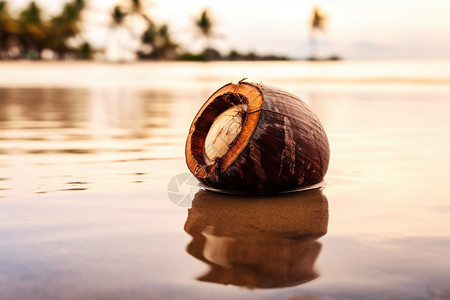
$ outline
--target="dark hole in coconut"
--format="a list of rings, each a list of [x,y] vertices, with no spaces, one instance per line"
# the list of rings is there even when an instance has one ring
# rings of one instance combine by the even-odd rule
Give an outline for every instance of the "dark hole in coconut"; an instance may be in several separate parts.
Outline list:
[[[195,123],[195,129],[192,134],[191,143],[191,147],[192,155],[197,162],[202,165],[207,164],[205,160],[205,140],[216,118],[226,111],[231,107],[243,104],[248,105],[248,100],[243,94],[228,92],[217,97],[207,106],[203,112],[197,119]],[[245,125],[245,120],[246,114],[243,110],[240,116],[241,120],[241,126]],[[230,146],[231,148],[232,142]]]

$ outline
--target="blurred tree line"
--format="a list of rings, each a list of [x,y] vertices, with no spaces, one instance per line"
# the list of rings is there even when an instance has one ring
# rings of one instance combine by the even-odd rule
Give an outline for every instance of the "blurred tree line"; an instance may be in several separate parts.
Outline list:
[[[59,14],[47,19],[43,19],[43,12],[35,2],[30,2],[28,6],[18,13],[13,15],[9,10],[7,2],[0,0],[0,59],[15,59],[19,58],[40,59],[46,50],[51,51],[54,56],[61,59],[70,58],[82,58],[86,59],[91,58],[93,54],[93,50],[89,43],[80,39],[81,23],[81,15],[86,5],[85,0],[75,0],[64,5],[63,9]]]
[[[96,49],[87,41],[83,37],[85,19],[83,14],[87,7],[87,0],[73,0],[65,4],[57,15],[51,16],[45,15],[39,6],[33,0],[20,12],[11,12],[6,1],[0,0],[0,59],[90,59],[98,52],[108,52],[107,46],[103,49]],[[287,60],[285,56],[269,55],[260,55],[253,52],[247,53],[241,53],[232,49],[228,54],[224,55],[211,46],[211,40],[218,37],[215,31],[215,20],[207,9],[202,10],[193,23],[197,31],[197,37],[205,41],[204,50],[198,53],[192,53],[185,50],[172,38],[168,24],[156,24],[146,12],[143,0],[123,0],[113,7],[109,15],[108,30],[125,30],[139,44],[133,50],[135,56],[140,59],[189,60]],[[322,29],[316,17],[312,29]],[[145,28],[137,33],[135,27]]]

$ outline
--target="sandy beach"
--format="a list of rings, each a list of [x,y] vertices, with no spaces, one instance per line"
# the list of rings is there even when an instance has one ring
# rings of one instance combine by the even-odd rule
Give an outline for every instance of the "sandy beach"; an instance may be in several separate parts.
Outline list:
[[[391,299],[448,299],[450,271],[450,186],[450,60],[392,61],[290,62],[233,62],[187,63],[166,62],[119,64],[84,62],[0,62],[0,299],[230,299]],[[236,82],[245,77],[252,81],[273,84],[302,98],[319,117],[327,133],[331,149],[331,159],[325,187],[316,198],[321,214],[320,233],[299,242],[299,236],[306,233],[302,220],[312,215],[294,214],[300,222],[283,223],[276,215],[248,223],[238,221],[256,217],[249,212],[259,209],[235,200],[232,205],[221,205],[220,196],[204,191],[190,181],[173,181],[189,176],[184,157],[184,146],[189,127],[197,111],[212,93],[230,81]],[[242,266],[242,250],[235,242],[252,245],[253,268],[269,274],[263,279]],[[310,197],[277,201],[280,215],[307,204]],[[240,219],[226,218],[228,225],[221,229],[223,215],[231,214],[230,209],[239,212]],[[217,204],[226,214],[200,203],[191,203],[193,199]],[[181,195],[185,201],[175,203],[169,192]],[[264,230],[246,231],[253,223]],[[269,255],[276,251],[279,264]],[[266,277],[274,277],[274,282],[264,282]],[[274,246],[285,245],[286,253]]]

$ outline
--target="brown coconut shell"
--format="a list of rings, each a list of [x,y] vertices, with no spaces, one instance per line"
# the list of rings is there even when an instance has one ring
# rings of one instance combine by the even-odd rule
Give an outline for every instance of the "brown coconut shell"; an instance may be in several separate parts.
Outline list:
[[[193,120],[187,139],[185,153],[188,167],[193,174],[205,187],[213,190],[234,193],[273,193],[294,190],[316,184],[322,181],[328,168],[330,154],[328,140],[323,127],[318,118],[300,98],[276,87],[242,81],[236,84],[229,83],[218,90],[206,101]],[[241,106],[245,103],[245,108],[240,111],[239,118],[241,129],[235,138],[228,143],[228,148],[224,154],[211,160],[206,159],[207,150],[210,145],[204,145],[207,136],[216,119],[227,110],[234,106]]]
[[[196,279],[202,281],[253,288],[270,288],[294,286],[313,280],[319,276],[315,268],[315,263],[320,253],[321,244],[317,239],[326,234],[328,223],[328,201],[319,188],[311,191],[260,197],[237,196],[227,195],[205,191],[199,191],[195,196],[184,227],[186,232],[192,236],[192,240],[187,247],[187,252],[196,258],[208,264],[210,270]]]

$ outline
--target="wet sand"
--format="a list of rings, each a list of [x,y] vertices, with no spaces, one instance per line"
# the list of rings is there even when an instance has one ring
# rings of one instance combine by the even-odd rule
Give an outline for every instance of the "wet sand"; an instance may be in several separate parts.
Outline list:
[[[0,63],[0,299],[229,299],[301,299],[307,295],[313,299],[388,299],[447,299],[450,273],[450,206],[448,181],[450,177],[450,97],[448,61],[408,63],[391,61],[378,64],[374,62],[345,62],[315,65],[308,63],[219,63],[203,64],[153,63],[124,65],[37,63]],[[306,224],[318,224],[300,213],[312,208],[303,194],[272,203],[273,199],[260,198],[245,202],[236,197],[227,202],[218,194],[198,190],[192,181],[180,182],[176,191],[171,184],[176,176],[188,172],[184,159],[184,143],[190,123],[201,104],[217,89],[229,81],[238,81],[243,77],[278,85],[303,98],[316,113],[327,131],[331,148],[331,162],[323,195],[327,201],[313,202],[322,221],[319,232],[311,235],[311,228],[300,234]]]

